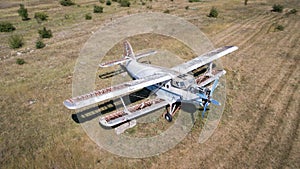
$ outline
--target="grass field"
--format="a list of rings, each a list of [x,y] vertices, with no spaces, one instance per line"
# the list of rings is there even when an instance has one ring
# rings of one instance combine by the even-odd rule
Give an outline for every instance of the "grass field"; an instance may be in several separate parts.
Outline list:
[[[111,6],[104,5],[104,14],[93,14],[93,5],[101,3],[95,0],[88,1],[76,0],[76,5],[69,7],[63,7],[56,1],[40,1],[36,0],[22,1],[9,0],[5,2],[0,2],[0,21],[11,21],[16,28],[15,32],[9,33],[0,32],[0,108],[0,168],[300,168],[299,104],[300,50],[300,20],[299,13],[289,15],[285,13],[294,8],[300,11],[300,4],[298,0],[250,0],[246,7],[242,1],[233,0],[219,1],[208,1],[193,3],[181,0],[161,0],[145,1],[145,6],[139,1],[129,1],[133,4],[128,8],[122,8],[114,1]],[[67,110],[61,102],[72,95],[72,80],[74,65],[81,49],[90,36],[102,26],[119,17],[145,11],[165,12],[168,8],[170,14],[182,17],[199,27],[211,40],[215,47],[227,45],[235,45],[239,47],[238,51],[222,59],[223,65],[226,71],[227,87],[227,100],[223,117],[218,128],[210,139],[203,144],[197,144],[198,137],[201,126],[195,126],[185,139],[172,149],[162,154],[148,158],[138,159],[119,157],[100,148],[88,137],[79,124],[73,121],[71,116],[74,111]],[[38,38],[38,31],[44,26],[52,30],[53,38],[44,40],[46,47],[42,49],[35,49],[35,43]],[[22,48],[14,50],[9,48],[8,39],[11,34],[23,34],[25,44]],[[19,3],[24,3],[32,20],[22,22],[17,13]],[[35,12],[46,12],[49,16],[48,21],[38,24],[33,17]],[[215,19],[206,16],[213,5],[219,10],[219,17]],[[271,12],[272,6],[275,2],[285,6],[283,13]],[[168,39],[160,38],[165,49],[176,50],[176,46],[168,45]],[[15,63],[17,58],[23,58],[26,62],[23,66]],[[92,20],[85,20],[85,13],[92,13]],[[147,46],[143,40],[141,44],[135,48],[141,50],[143,46]],[[283,31],[276,30],[276,25],[285,26]],[[110,53],[115,55],[117,50]]]

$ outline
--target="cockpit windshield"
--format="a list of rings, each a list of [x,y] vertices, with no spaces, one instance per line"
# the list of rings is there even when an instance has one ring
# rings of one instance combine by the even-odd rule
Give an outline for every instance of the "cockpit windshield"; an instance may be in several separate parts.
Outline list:
[[[172,80],[172,85],[177,88],[184,89],[186,89],[191,85],[195,83],[194,77],[190,75],[184,74],[185,75],[181,75],[177,77]]]

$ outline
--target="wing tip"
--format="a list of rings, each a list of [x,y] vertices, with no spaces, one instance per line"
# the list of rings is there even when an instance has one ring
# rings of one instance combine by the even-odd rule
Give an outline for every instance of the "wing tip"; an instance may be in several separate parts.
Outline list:
[[[63,103],[65,107],[72,110],[76,109],[76,108],[75,104],[70,102],[71,101],[65,100]]]

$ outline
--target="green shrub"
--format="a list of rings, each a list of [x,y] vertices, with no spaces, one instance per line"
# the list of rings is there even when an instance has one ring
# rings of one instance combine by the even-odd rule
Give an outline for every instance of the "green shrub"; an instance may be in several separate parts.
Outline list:
[[[190,3],[195,2],[200,2],[200,0],[189,0]]]
[[[111,1],[109,0],[107,0],[106,3],[106,5],[110,6],[111,5]]]
[[[48,31],[44,26],[43,29],[39,30],[38,31],[38,32],[40,36],[40,38],[51,38],[52,36],[52,31],[49,29]]]
[[[212,7],[208,16],[211,17],[217,18],[218,14],[218,12],[216,8],[214,7]]]
[[[272,11],[275,12],[280,12],[281,13],[282,12],[284,7],[282,5],[278,4],[274,4],[272,8],[273,8]]]
[[[287,15],[293,14],[296,14],[298,11],[295,9],[293,9],[289,11],[288,10]]]
[[[171,10],[167,9],[162,13],[170,13],[170,11]]]
[[[0,22],[0,32],[11,32],[15,30],[16,28],[9,22]]]
[[[146,3],[147,2],[142,1],[141,4],[142,5],[144,6]]]
[[[38,40],[37,42],[36,40],[36,49],[40,49],[45,47],[46,46],[43,42],[42,40]]]
[[[186,6],[185,9],[188,10],[189,10],[189,6]]]
[[[40,12],[36,12],[34,15],[34,17],[37,21],[39,24],[42,20],[43,21],[47,20],[48,16],[46,13]]]
[[[23,46],[24,45],[23,41],[23,37],[20,35],[12,35],[11,37],[10,35],[9,42],[9,46],[13,49],[19,48]]]
[[[91,20],[92,18],[92,17],[90,13],[89,13],[85,15],[85,19],[87,20]]]
[[[71,1],[73,0],[60,0],[60,4],[64,6],[70,6],[75,4],[75,3]]]
[[[103,13],[103,7],[95,5],[94,8],[94,13]]]
[[[100,3],[105,3],[105,0],[99,0]]]
[[[127,0],[120,0],[118,1],[121,7],[130,7],[130,2]]]
[[[19,7],[18,12],[19,16],[21,16],[23,21],[29,20],[28,15],[27,9],[25,8],[23,4],[20,4],[20,9]]]
[[[274,28],[279,31],[283,31],[284,30],[284,26],[280,25],[278,25]]]
[[[25,59],[19,58],[18,59],[17,57],[16,62],[18,65],[22,65],[26,63],[24,60]]]

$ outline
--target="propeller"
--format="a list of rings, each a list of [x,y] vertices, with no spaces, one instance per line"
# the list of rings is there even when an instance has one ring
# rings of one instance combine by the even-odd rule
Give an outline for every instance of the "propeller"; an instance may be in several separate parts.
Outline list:
[[[211,98],[214,91],[217,86],[218,82],[218,79],[216,79],[213,84],[212,88],[208,97],[206,97],[206,95],[201,93],[200,95],[199,93],[199,97],[203,100],[205,100],[204,105],[203,103],[203,107],[202,118],[203,118],[208,105],[210,104],[208,103],[211,103],[217,105],[222,105],[219,102]]]

